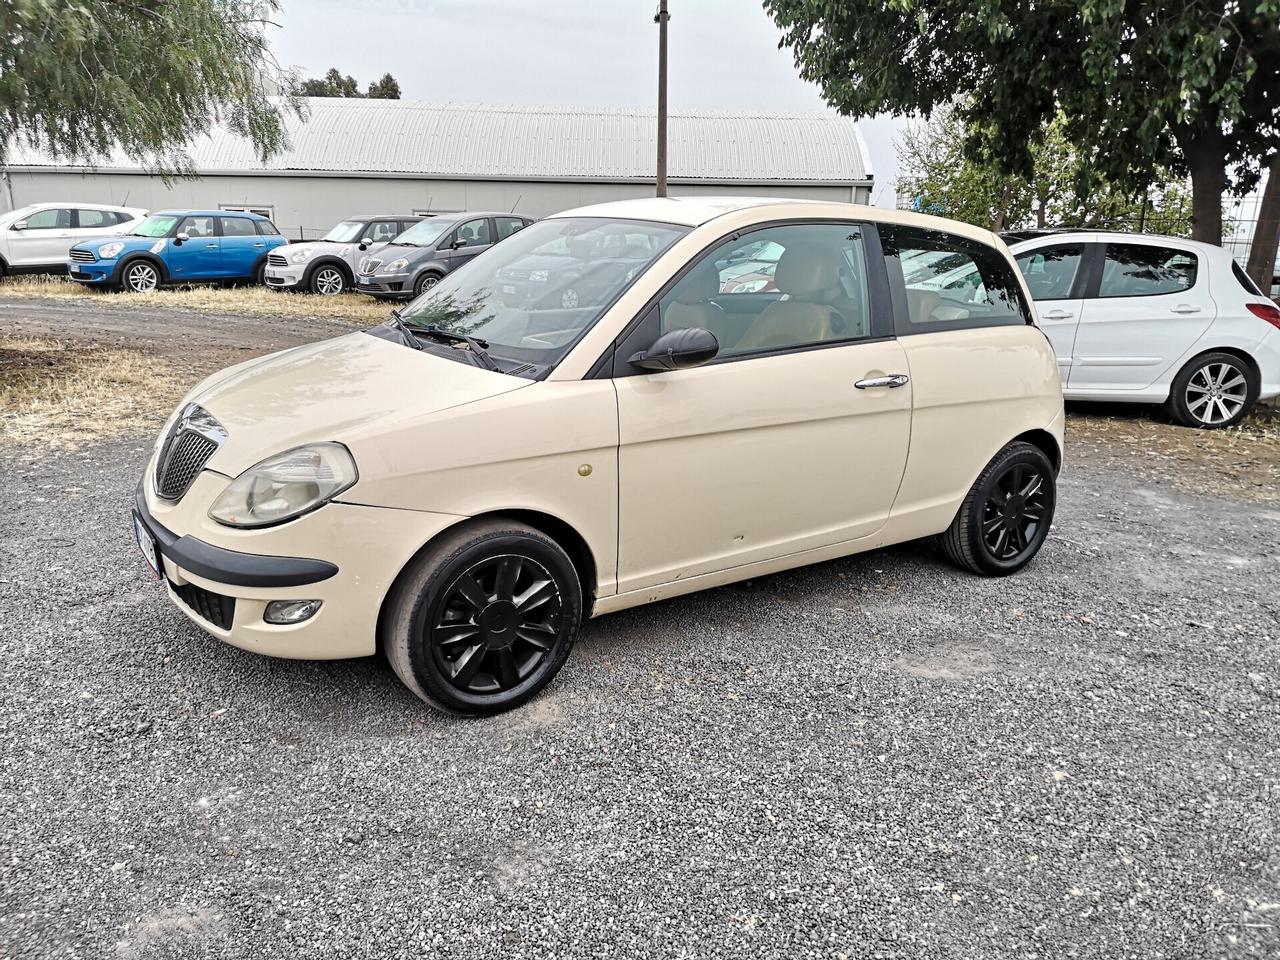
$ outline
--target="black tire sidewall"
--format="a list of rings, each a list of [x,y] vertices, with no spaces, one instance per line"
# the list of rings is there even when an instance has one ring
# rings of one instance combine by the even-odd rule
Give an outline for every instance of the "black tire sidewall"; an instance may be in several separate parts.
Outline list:
[[[339,296],[349,290],[351,285],[342,269],[332,264],[321,264],[312,270],[306,285],[308,290],[313,294],[323,295],[317,286],[317,278],[322,271],[331,269],[338,273],[342,282],[342,289],[334,296]]]
[[[417,278],[414,284],[413,293],[414,299],[418,298],[428,289],[443,278],[440,274],[432,272],[426,272]]]
[[[1006,448],[984,470],[974,487],[975,494],[965,507],[969,515],[965,518],[966,536],[972,555],[985,574],[996,576],[1009,575],[1022,569],[1037,556],[1046,539],[1056,511],[1056,479],[1052,465],[1042,451],[1030,444],[1020,443]],[[1044,478],[1048,497],[1046,515],[1033,540],[1034,547],[1012,561],[1001,560],[993,556],[982,535],[983,512],[988,498],[999,480],[1008,470],[1020,463],[1034,466]]]
[[[1233,354],[1215,351],[1199,355],[1184,365],[1172,382],[1168,404],[1169,414],[1181,425],[1195,429],[1221,429],[1235,425],[1250,414],[1256,404],[1260,390],[1260,380],[1252,365]],[[1219,424],[1205,424],[1192,414],[1186,402],[1186,389],[1192,376],[1199,370],[1209,363],[1230,363],[1244,375],[1246,382],[1246,398],[1241,410],[1233,417]]]
[[[409,664],[415,681],[431,703],[450,711],[466,714],[489,714],[513,709],[533,698],[556,676],[571,652],[582,617],[582,591],[577,572],[566,553],[552,541],[534,532],[510,528],[472,541],[439,562],[433,563],[421,587],[410,598],[409,636],[401,641],[409,643]],[[429,646],[428,629],[435,621],[444,592],[464,570],[487,557],[505,553],[517,553],[529,556],[541,563],[556,580],[561,596],[561,628],[552,651],[531,675],[511,690],[491,695],[468,694],[452,686],[440,670]]]

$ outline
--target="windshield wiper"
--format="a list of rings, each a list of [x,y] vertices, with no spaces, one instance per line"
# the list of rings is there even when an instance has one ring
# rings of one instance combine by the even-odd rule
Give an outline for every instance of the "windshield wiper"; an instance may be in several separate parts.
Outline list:
[[[465,344],[467,351],[475,357],[478,365],[495,372],[501,372],[497,363],[488,352],[488,342],[484,340],[434,325],[419,327],[410,327],[404,325],[413,332],[436,340],[455,344]]]
[[[388,322],[401,333],[404,343],[412,348],[421,351],[422,347],[407,324],[404,322],[402,314],[396,308],[390,311],[390,319]]]

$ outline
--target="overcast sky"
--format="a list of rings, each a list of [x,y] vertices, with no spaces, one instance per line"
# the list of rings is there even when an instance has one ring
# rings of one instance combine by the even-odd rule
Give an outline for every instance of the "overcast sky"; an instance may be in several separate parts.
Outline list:
[[[299,68],[305,76],[319,76],[331,66],[355,77],[362,88],[388,71],[399,81],[404,99],[545,104],[653,107],[656,96],[657,27],[652,23],[656,0],[309,0],[283,0],[279,28],[271,31],[273,49],[283,65]],[[669,108],[825,112],[819,91],[798,78],[789,51],[778,49],[779,31],[758,3],[748,0],[670,0]],[[892,207],[896,162],[893,140],[903,122],[881,118],[860,123],[877,182],[873,202]]]

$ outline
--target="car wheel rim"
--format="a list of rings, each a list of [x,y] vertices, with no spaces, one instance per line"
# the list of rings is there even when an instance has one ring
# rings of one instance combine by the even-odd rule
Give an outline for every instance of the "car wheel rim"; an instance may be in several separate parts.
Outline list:
[[[1205,425],[1219,425],[1234,418],[1245,405],[1247,397],[1247,380],[1241,369],[1228,362],[1214,362],[1205,365],[1194,372],[1186,388],[1185,395],[1186,405],[1192,416]]]
[[[1003,563],[1015,562],[1034,547],[1047,517],[1048,497],[1046,478],[1040,470],[1023,462],[1011,466],[997,477],[984,505],[981,532],[983,543],[994,559]]]
[[[438,278],[429,275],[420,282],[418,290],[419,294],[428,289],[434,286],[438,283]]]
[[[562,306],[567,309],[571,309],[577,307],[579,302],[579,296],[576,290],[572,289],[568,289],[563,292],[561,298]]]
[[[343,288],[343,278],[337,270],[326,269],[319,272],[316,277],[317,290],[323,295],[335,295],[341,293]]]
[[[471,695],[486,695],[506,692],[528,679],[549,657],[560,635],[561,594],[555,579],[541,563],[525,555],[504,555],[479,561],[457,577],[443,594],[430,634],[431,653],[447,681],[455,688]]]
[[[128,281],[131,289],[137,292],[147,292],[153,290],[157,284],[158,276],[154,268],[146,264],[139,264],[130,268]]]

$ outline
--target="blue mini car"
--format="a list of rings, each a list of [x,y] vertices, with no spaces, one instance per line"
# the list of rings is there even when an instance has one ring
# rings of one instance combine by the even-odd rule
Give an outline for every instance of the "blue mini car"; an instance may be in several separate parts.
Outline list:
[[[141,292],[153,290],[162,284],[207,281],[262,281],[269,250],[288,242],[268,219],[256,214],[224,211],[163,211],[150,214],[125,234],[80,242],[69,248],[68,272],[71,278],[87,285]]]

